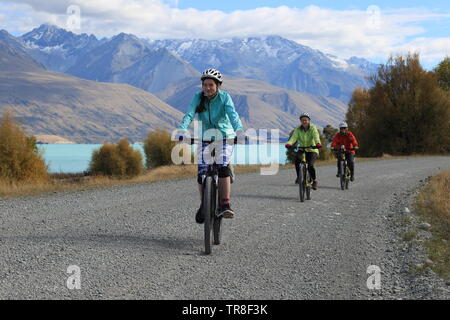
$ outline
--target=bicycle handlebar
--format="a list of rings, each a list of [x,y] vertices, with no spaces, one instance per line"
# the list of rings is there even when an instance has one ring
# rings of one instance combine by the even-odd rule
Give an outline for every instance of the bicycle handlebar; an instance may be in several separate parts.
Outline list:
[[[292,146],[289,148],[287,148],[292,150],[299,149],[302,151],[305,151],[307,149],[319,149],[322,147],[313,146],[303,147],[295,146],[296,145]]]
[[[355,147],[347,149],[344,147],[343,149],[342,146],[338,148],[336,147],[333,148],[334,151],[355,151],[359,149],[360,148],[355,148]]]
[[[294,148],[301,149],[318,149],[320,148],[316,146],[302,147],[297,146]]]
[[[206,140],[195,138],[191,138],[189,144],[191,144],[192,145],[198,143],[196,142],[201,142],[212,143],[220,140],[211,139],[213,140]],[[233,144],[238,144],[238,137],[234,137],[236,138],[228,139],[222,139],[223,144],[224,143],[228,142],[233,141]],[[182,136],[179,137],[179,142],[183,142],[184,141],[184,137]],[[244,142],[248,142],[249,140],[247,136],[246,137],[245,135]]]

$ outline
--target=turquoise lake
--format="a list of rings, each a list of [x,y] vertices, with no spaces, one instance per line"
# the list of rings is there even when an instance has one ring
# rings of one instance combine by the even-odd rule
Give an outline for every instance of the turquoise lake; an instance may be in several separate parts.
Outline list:
[[[43,156],[49,167],[50,173],[74,173],[87,171],[92,154],[95,149],[99,149],[102,145],[86,144],[49,144],[47,145],[38,145],[38,148],[43,152]],[[286,153],[284,144],[266,144],[260,145],[252,144],[250,145],[236,145],[234,150],[232,163],[241,165],[268,164],[274,163],[285,164],[286,160]],[[133,148],[140,151],[145,159],[142,145],[134,143]]]

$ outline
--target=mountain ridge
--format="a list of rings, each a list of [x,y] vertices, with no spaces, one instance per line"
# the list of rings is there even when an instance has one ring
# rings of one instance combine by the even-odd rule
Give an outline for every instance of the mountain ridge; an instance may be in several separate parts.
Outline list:
[[[132,140],[139,141],[143,140],[151,129],[162,128],[170,130],[176,128],[183,115],[180,112],[146,91],[124,84],[101,83],[47,70],[36,62],[29,56],[0,39],[0,111],[9,110],[29,134],[38,135],[54,135],[80,143],[98,143],[106,141],[115,141],[122,137],[127,137]]]
[[[368,85],[367,79],[378,67],[363,58],[352,57],[348,59],[342,59],[276,35],[271,35],[255,37],[247,37],[216,40],[192,39],[169,39],[157,40],[141,39],[131,34],[121,33],[115,36],[97,41],[94,47],[84,52],[67,68],[56,69],[35,53],[36,59],[54,71],[62,71],[86,79],[113,82],[121,76],[112,77],[118,70],[110,62],[111,57],[107,57],[103,62],[99,57],[105,49],[97,50],[98,46],[114,47],[116,41],[129,42],[129,50],[138,43],[142,47],[155,50],[165,48],[171,53],[190,65],[199,72],[211,67],[220,69],[222,73],[241,78],[247,78],[259,80],[290,90],[337,98],[343,101],[348,102],[354,89]],[[59,39],[68,34],[64,29],[59,29],[60,34],[53,28],[42,26],[33,30],[36,38],[39,31],[43,32],[51,28],[54,38]],[[138,83],[140,78],[146,75],[143,73],[135,75],[135,79],[125,78],[133,83]],[[116,56],[117,64],[126,64],[128,56],[124,54],[122,59]],[[138,63],[146,54],[138,54],[133,61]],[[97,80],[94,76],[95,70],[104,70],[96,72],[101,75]],[[188,78],[192,75],[188,71],[183,77]],[[68,42],[72,42],[73,36],[69,36]],[[28,43],[34,39],[28,36]],[[147,85],[148,87],[159,87],[156,85]],[[93,67],[89,70],[88,65]],[[25,35],[20,38],[24,39]]]

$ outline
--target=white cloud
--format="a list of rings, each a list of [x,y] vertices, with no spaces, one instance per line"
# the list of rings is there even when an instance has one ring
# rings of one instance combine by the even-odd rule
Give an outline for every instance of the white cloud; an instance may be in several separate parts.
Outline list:
[[[239,10],[228,13],[217,11],[202,11],[195,9],[178,9],[178,0],[168,0],[164,2],[157,0],[48,0],[44,1],[24,0],[9,0],[9,12],[20,10],[20,18],[12,19],[6,18],[7,28],[27,31],[41,23],[50,22],[67,29],[67,19],[66,10],[69,5],[76,4],[81,8],[81,32],[92,33],[99,37],[112,36],[120,32],[132,33],[140,37],[151,38],[200,38],[211,39],[276,34],[320,50],[342,57],[358,56],[377,59],[386,58],[391,54],[413,49],[419,50],[427,61],[441,58],[450,51],[450,38],[429,39],[422,36],[427,31],[423,24],[431,21],[448,20],[450,14],[423,9],[398,9],[377,11],[349,10],[333,10],[310,6],[300,9],[283,6],[276,8],[263,7],[250,10]]]

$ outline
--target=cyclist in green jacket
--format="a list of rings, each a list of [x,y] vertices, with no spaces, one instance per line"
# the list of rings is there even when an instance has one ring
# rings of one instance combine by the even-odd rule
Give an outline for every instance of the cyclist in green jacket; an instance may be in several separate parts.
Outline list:
[[[315,167],[314,166],[315,161],[318,159],[319,153],[319,148],[321,148],[321,142],[319,132],[316,126],[311,123],[311,119],[308,113],[302,113],[300,116],[300,126],[295,129],[289,140],[286,144],[286,148],[290,148],[296,143],[301,147],[317,146],[317,149],[306,149],[306,160],[308,164],[308,169],[310,176],[313,180],[312,186],[313,190],[317,190],[318,185]],[[295,166],[297,174],[297,178],[295,183],[298,183],[298,179],[300,163],[300,159],[296,156],[295,162]]]

